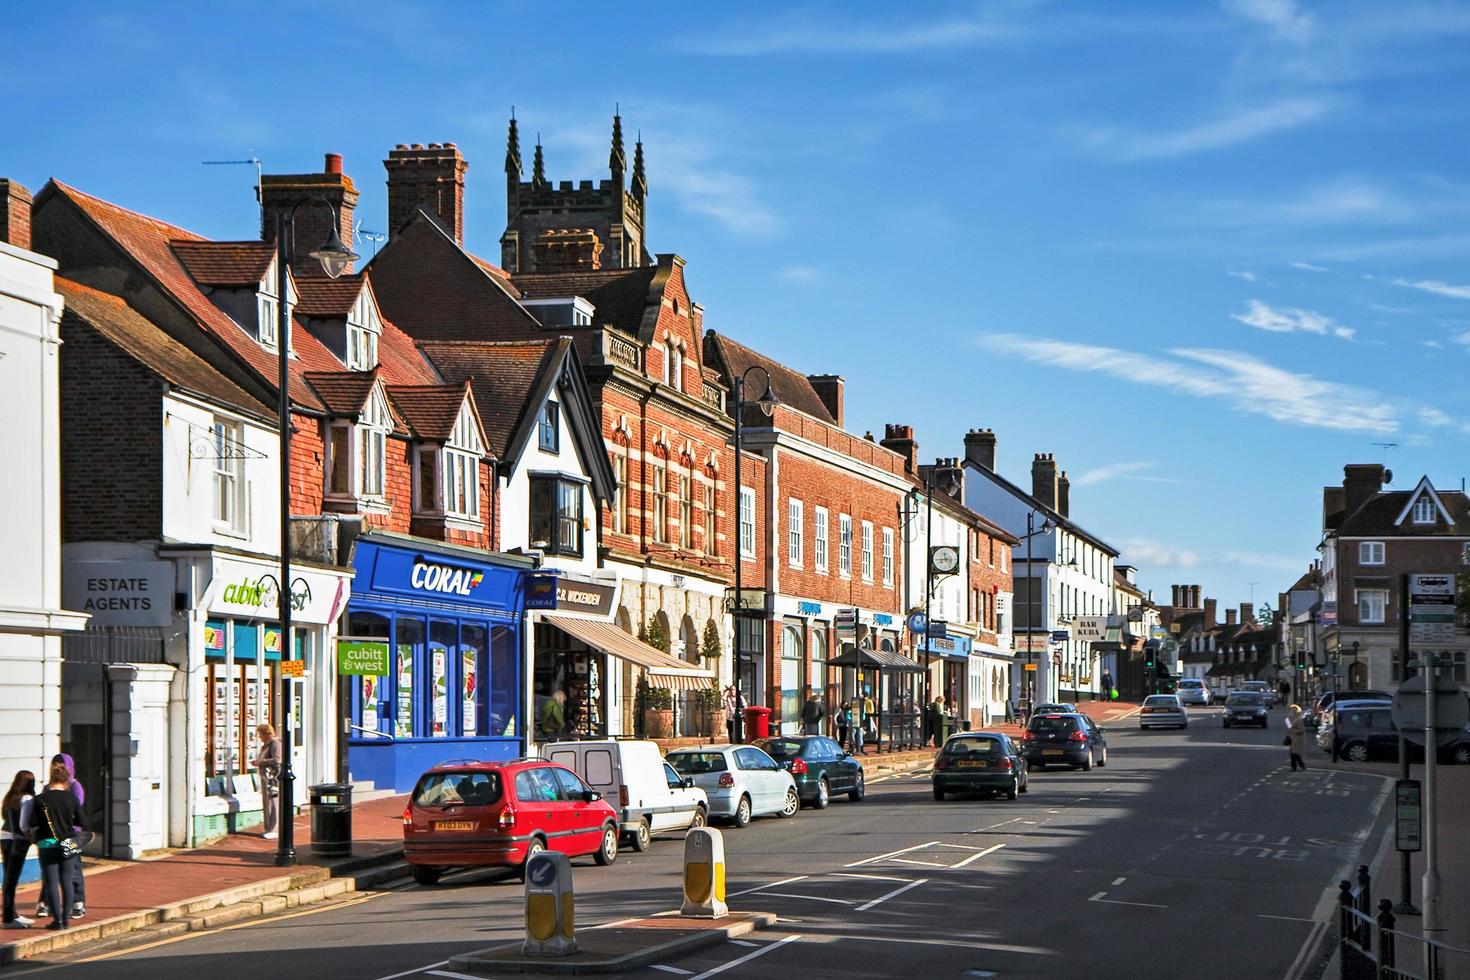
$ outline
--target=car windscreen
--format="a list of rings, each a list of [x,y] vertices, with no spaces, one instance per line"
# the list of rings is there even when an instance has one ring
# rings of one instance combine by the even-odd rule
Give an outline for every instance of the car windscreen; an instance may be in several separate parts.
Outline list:
[[[1203,686],[1202,682],[1198,680],[1181,680],[1179,683],[1179,687],[1184,688],[1199,688]]]
[[[1261,695],[1246,693],[1235,693],[1228,696],[1225,703],[1227,707],[1253,707],[1260,706],[1263,700]]]
[[[998,739],[987,737],[969,737],[965,738],[953,738],[944,743],[943,752],[949,755],[994,755],[1003,754],[1003,749]]]
[[[728,769],[724,753],[712,752],[677,752],[669,755],[666,760],[682,775],[695,775],[713,772],[724,772]]]
[[[1155,707],[1173,707],[1177,706],[1176,698],[1169,696],[1148,696],[1144,702],[1144,706]]]
[[[498,802],[502,794],[500,772],[483,772],[443,771],[430,773],[422,777],[413,793],[413,803],[422,806],[442,806],[455,804],[486,805]]]
[[[801,756],[804,743],[798,740],[786,739],[762,739],[754,743],[775,759],[793,758]]]
[[[1029,726],[1030,730],[1044,733],[1065,732],[1069,733],[1078,730],[1079,722],[1077,718],[1064,715],[1057,715],[1053,716],[1040,716],[1032,719]]]

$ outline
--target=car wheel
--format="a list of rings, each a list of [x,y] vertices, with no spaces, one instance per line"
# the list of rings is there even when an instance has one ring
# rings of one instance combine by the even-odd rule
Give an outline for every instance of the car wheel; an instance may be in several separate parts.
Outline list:
[[[1005,794],[1007,799],[1013,801],[1017,799],[1019,794],[1019,779],[1013,779],[1013,782]]]
[[[825,778],[818,781],[817,795],[813,805],[817,809],[826,809],[829,804],[830,798],[830,792],[827,780]]]
[[[631,837],[631,843],[634,851],[641,853],[647,851],[651,842],[651,833],[648,820],[645,818],[640,820],[637,827]]]
[[[702,828],[708,825],[708,821],[707,812],[705,807],[699,805],[696,809],[690,824],[690,829]]]
[[[412,877],[417,884],[424,886],[435,886],[439,881],[443,871],[439,868],[414,865],[411,869]]]
[[[855,788],[848,793],[849,800],[853,802],[861,802],[865,797],[865,782],[863,772],[859,770],[856,780]]]
[[[945,791],[937,785],[933,787],[933,796],[936,801],[944,801],[946,796]]]
[[[1102,754],[1097,763],[1098,767],[1105,767],[1107,764],[1107,748],[1104,746]]]
[[[601,866],[607,866],[613,864],[617,859],[618,855],[619,835],[615,825],[609,824],[603,828],[601,845],[595,854],[596,863]]]
[[[1090,771],[1093,769],[1094,763],[1093,757],[1090,749],[1081,766],[1082,771]]]
[[[1354,762],[1364,762],[1368,760],[1368,750],[1366,744],[1362,743],[1351,743],[1340,753],[1344,758]]]
[[[1022,778],[1020,786],[1020,791],[1022,794],[1029,792],[1029,774]]]
[[[795,816],[800,808],[800,799],[795,787],[789,787],[786,796],[780,815],[783,818],[789,818]]]
[[[527,847],[524,859],[518,869],[518,877],[523,881],[525,880],[527,867],[532,857],[546,850],[544,842],[539,838],[532,838]]]
[[[738,828],[744,828],[750,823],[752,811],[751,810],[751,802],[749,796],[742,796],[739,801],[734,815],[732,819],[733,825]]]

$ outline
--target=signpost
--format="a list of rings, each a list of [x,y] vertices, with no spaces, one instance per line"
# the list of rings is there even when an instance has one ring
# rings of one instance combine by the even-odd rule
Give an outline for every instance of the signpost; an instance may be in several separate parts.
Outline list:
[[[854,608],[839,608],[834,615],[833,622],[833,627],[839,641],[855,642],[857,638],[858,618],[858,610]]]
[[[1395,782],[1396,849],[1403,853],[1422,851],[1422,788],[1419,781],[1402,779]]]
[[[1416,645],[1432,645],[1453,644],[1455,637],[1456,577],[1451,573],[1438,574],[1409,574],[1408,610],[1410,642]]]
[[[931,620],[928,622],[927,637],[930,639],[946,639],[948,635],[947,627],[948,625],[947,621],[941,620]]]

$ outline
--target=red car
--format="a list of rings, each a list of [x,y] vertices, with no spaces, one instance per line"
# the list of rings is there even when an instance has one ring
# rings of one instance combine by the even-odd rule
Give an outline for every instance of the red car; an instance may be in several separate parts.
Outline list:
[[[570,769],[540,760],[523,760],[511,762],[456,762],[436,766],[422,775],[403,814],[405,857],[417,882],[432,886],[448,868],[457,867],[508,866],[523,870],[528,857],[549,848],[572,857],[592,854],[599,865],[612,864],[618,856],[619,836],[617,812]]]

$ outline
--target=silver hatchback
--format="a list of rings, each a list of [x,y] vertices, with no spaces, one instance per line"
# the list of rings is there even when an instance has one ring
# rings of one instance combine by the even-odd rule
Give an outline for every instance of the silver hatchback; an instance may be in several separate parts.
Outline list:
[[[776,814],[788,818],[796,815],[801,805],[793,776],[761,749],[746,745],[713,745],[676,750],[667,754],[666,761],[682,776],[690,779],[708,795],[709,817],[726,819],[736,827],[745,827],[754,815]]]
[[[1188,715],[1178,695],[1150,695],[1144,700],[1139,717],[1139,728],[1144,729],[1156,727],[1165,727],[1188,728]]]

